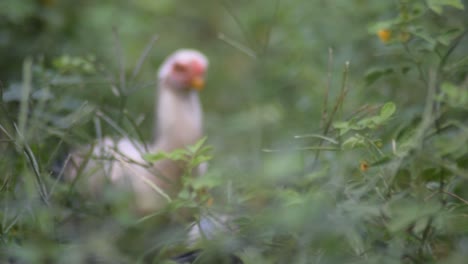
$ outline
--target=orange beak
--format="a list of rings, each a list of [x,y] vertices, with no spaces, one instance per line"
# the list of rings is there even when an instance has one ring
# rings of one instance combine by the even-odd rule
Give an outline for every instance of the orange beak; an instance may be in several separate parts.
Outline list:
[[[190,84],[190,86],[194,89],[198,91],[200,91],[204,88],[205,84],[205,81],[203,77],[199,76],[195,76],[191,79]]]

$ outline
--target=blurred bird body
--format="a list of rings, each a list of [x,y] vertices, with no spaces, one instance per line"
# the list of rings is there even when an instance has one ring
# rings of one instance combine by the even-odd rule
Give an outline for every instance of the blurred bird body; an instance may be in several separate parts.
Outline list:
[[[171,195],[175,194],[181,187],[181,177],[185,170],[184,163],[170,160],[162,160],[152,163],[145,161],[142,156],[148,149],[148,153],[165,152],[170,152],[196,143],[203,136],[203,115],[198,92],[204,86],[203,78],[209,62],[204,55],[197,51],[184,49],[176,52],[167,58],[160,68],[158,75],[158,95],[156,103],[156,139],[153,143],[146,145],[135,141],[129,138],[123,138],[115,141],[107,137],[100,140],[93,146],[88,146],[77,150],[70,155],[70,160],[66,166],[64,173],[68,179],[74,179],[80,174],[88,179],[83,180],[85,184],[92,193],[98,194],[106,182],[120,186],[130,187],[135,199],[135,208],[138,213],[142,214],[157,210],[164,206]]]

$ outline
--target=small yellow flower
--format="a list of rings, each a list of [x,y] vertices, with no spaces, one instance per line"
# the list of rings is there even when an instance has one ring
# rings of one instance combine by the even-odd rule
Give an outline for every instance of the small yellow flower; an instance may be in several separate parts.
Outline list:
[[[360,164],[360,169],[362,172],[366,172],[369,168],[370,167],[367,161],[363,160],[365,161],[361,161]]]
[[[380,29],[377,33],[377,35],[382,42],[384,43],[388,43],[390,40],[392,36],[392,32],[388,29]]]

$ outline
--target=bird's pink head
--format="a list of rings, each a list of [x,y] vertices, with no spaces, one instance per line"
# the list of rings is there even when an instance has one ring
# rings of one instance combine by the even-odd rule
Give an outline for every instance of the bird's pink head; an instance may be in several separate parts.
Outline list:
[[[208,60],[205,55],[198,51],[190,49],[180,49],[169,56],[164,62],[160,68],[158,75],[159,80],[167,84],[173,89],[182,90],[194,89],[199,91],[199,90],[203,89],[204,85],[205,74],[208,67]]]

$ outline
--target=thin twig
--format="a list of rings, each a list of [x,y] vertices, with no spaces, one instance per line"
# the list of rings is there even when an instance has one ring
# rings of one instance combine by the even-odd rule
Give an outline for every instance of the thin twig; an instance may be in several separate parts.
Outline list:
[[[144,142],[144,139],[143,135],[138,127],[137,123],[132,119],[127,111],[124,111],[124,114],[127,119],[130,123],[130,124],[135,132],[137,137],[140,142]],[[143,147],[145,152],[149,152],[149,150],[146,144],[143,144]],[[143,153],[142,150],[138,149],[141,155]]]
[[[21,91],[20,109],[18,117],[18,128],[19,132],[26,136],[25,129],[26,131],[26,125],[28,117],[29,103],[29,99],[32,89],[32,59],[28,58],[24,61],[23,68],[23,83]]]
[[[332,77],[333,59],[333,49],[329,47],[328,54],[328,67],[327,80],[327,84],[325,88],[324,101],[322,113],[321,126],[322,127],[324,127],[328,113],[328,106],[329,92],[331,88]]]
[[[292,151],[303,151],[316,150],[321,151],[319,150],[330,151],[337,151],[341,149],[342,148],[334,147],[329,147],[315,146],[311,146],[309,147],[296,148],[288,149],[262,149],[263,152],[271,153],[275,152]]]
[[[323,133],[324,136],[327,136],[335,115],[342,104],[348,91],[348,81],[349,65],[350,65],[349,61],[347,61],[344,68],[343,72],[342,83],[339,97],[338,97],[330,115],[328,121],[325,125]],[[312,167],[316,165],[320,154],[320,150],[319,149],[316,153]],[[319,147],[323,144],[323,140],[319,142]]]
[[[114,26],[113,31],[115,39],[116,57],[118,58],[119,62],[119,75],[120,85],[116,85],[119,92],[119,96],[120,102],[119,109],[121,113],[119,116],[117,123],[121,123],[123,116],[122,112],[125,108],[127,102],[126,89],[125,58],[122,47],[119,34],[117,29]]]
[[[445,195],[446,194],[461,201],[462,202],[466,205],[468,205],[468,201],[459,196],[454,193],[452,193],[444,190],[442,191]]]
[[[269,26],[267,30],[262,50],[262,54],[265,54],[267,51],[268,45],[270,42],[271,33],[275,23],[278,13],[279,8],[279,4],[280,0],[276,0],[272,17],[272,21]]]
[[[20,138],[21,145],[18,145],[23,151],[32,169],[34,176],[35,174],[36,183],[38,187],[38,191],[40,196],[42,200],[47,206],[49,205],[48,198],[47,189],[42,179],[40,172],[39,166],[36,159],[35,158],[34,154],[29,146],[26,142],[23,135],[22,134],[19,130],[19,128],[15,125],[14,125],[16,130],[17,130],[18,137]]]
[[[99,111],[95,114],[102,119],[114,129],[122,136],[129,139],[135,146],[139,146],[138,145],[135,140],[131,138],[125,130],[123,129],[107,115],[100,111]],[[142,148],[138,150],[141,152],[143,152]]]
[[[415,58],[415,56],[409,47],[407,43],[404,43],[403,46],[405,50],[408,54],[410,56],[409,60],[416,65],[416,69],[417,68],[420,80],[427,86],[429,84],[428,81],[428,80],[422,67],[421,66],[421,62]]]
[[[125,59],[123,53],[122,44],[121,46],[120,36],[118,31],[117,28],[113,27],[113,31],[115,40],[116,56],[118,58],[120,83],[120,89],[121,91],[125,91],[126,80],[125,77]],[[119,95],[121,96],[124,94],[122,93]]]
[[[158,35],[153,35],[151,39],[140,56],[134,69],[131,78],[134,80],[140,71],[141,68],[143,64],[147,58],[156,41],[158,40]]]
[[[252,58],[256,60],[257,56],[253,50],[242,44],[236,41],[231,39],[224,35],[225,34],[220,33],[218,36],[218,38],[226,43],[231,46],[237,49]]]
[[[324,136],[320,134],[307,134],[305,135],[300,135],[294,136],[295,139],[310,138],[318,138],[329,142],[333,144],[339,144],[339,142],[332,138]]]
[[[131,166],[120,157],[114,155],[114,158],[127,168],[131,170],[135,176],[139,177],[139,178],[156,192],[167,200],[167,202],[171,202],[172,200],[169,196],[169,195],[164,192],[160,187],[153,183],[153,182],[143,175],[142,175],[138,172]]]
[[[72,156],[71,155],[67,155],[67,157],[64,162],[62,167],[58,175],[49,192],[49,198],[53,193],[57,184],[61,179],[64,174],[65,171],[67,167],[69,162],[70,162]]]
[[[225,0],[221,1],[222,6],[226,9],[229,14],[234,20],[235,22],[238,26],[244,36],[245,40],[249,43],[250,46],[254,46],[249,35],[248,30],[244,27],[239,18],[235,13],[229,3],[229,0]]]

